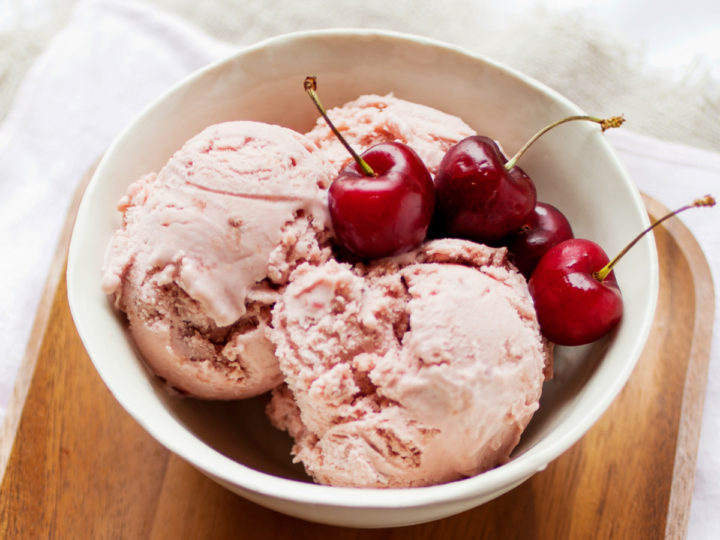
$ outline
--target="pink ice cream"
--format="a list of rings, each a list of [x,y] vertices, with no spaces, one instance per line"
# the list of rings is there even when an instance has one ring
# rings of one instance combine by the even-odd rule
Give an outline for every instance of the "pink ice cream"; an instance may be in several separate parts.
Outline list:
[[[507,461],[538,405],[543,382],[552,370],[552,351],[541,335],[525,280],[508,261],[507,251],[462,240],[434,240],[407,254],[362,265],[334,259],[326,191],[339,169],[352,159],[321,118],[306,137],[283,127],[253,122],[229,122],[211,126],[187,142],[159,172],[146,175],[131,185],[121,202],[122,224],[108,247],[103,272],[103,289],[127,318],[131,335],[149,367],[172,388],[191,396],[209,399],[239,399],[274,390],[266,413],[274,424],[294,437],[293,455],[318,483],[367,487],[404,487],[430,485],[474,475]],[[353,147],[360,152],[379,142],[400,141],[414,148],[433,175],[448,147],[475,132],[457,117],[390,96],[365,95],[328,113]]]
[[[295,438],[293,453],[317,482],[333,485],[367,487],[402,487],[431,485],[473,475],[507,461],[538,405],[544,378],[551,370],[550,348],[542,338],[524,278],[507,262],[507,251],[460,240],[432,240],[414,252],[359,268],[331,260],[319,265],[301,265],[273,310],[273,337],[286,384],[275,390],[267,411],[272,422]]]
[[[457,117],[445,113],[433,108],[403,100],[389,94],[384,96],[374,95],[364,95],[340,107],[330,109],[327,114],[355,151],[359,153],[376,144],[391,141],[398,141],[409,145],[422,159],[430,173],[434,176],[442,158],[449,147],[464,138],[477,133]],[[331,131],[324,119],[319,118],[315,126],[307,135],[323,152],[337,170],[341,169],[352,159],[347,151]]]
[[[159,172],[146,175],[131,186],[119,206],[124,220],[109,246],[103,271],[103,291],[112,296],[116,306],[126,314],[131,334],[150,368],[176,390],[198,397],[214,399],[236,399],[263,393],[283,381],[272,344],[267,336],[271,308],[288,281],[289,273],[301,262],[319,264],[330,258],[326,190],[335,175],[333,168],[305,137],[284,127],[252,122],[230,122],[211,126],[187,142]]]

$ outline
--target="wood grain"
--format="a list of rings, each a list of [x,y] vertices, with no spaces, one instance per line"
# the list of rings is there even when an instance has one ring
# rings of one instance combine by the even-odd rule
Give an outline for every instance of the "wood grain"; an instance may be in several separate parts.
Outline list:
[[[619,397],[586,436],[543,471],[509,493],[482,506],[450,518],[416,526],[376,530],[348,529],[309,523],[265,509],[227,491],[160,446],[120,408],[97,375],[73,326],[67,303],[64,274],[55,284],[41,333],[35,367],[0,491],[0,537],[5,538],[331,538],[347,539],[514,538],[530,539],[589,538],[682,538],[686,532],[708,363],[713,310],[713,285],[707,264],[693,237],[677,219],[655,231],[660,259],[660,299],[649,342],[636,368]],[[658,216],[664,209],[648,198],[649,212]]]
[[[81,179],[69,204],[66,220],[60,232],[57,246],[51,262],[47,278],[38,305],[27,348],[19,367],[12,393],[0,434],[0,478],[2,477],[6,467],[20,420],[22,411],[48,323],[56,290],[64,270],[72,230],[79,205],[86,187],[96,167],[92,166]]]

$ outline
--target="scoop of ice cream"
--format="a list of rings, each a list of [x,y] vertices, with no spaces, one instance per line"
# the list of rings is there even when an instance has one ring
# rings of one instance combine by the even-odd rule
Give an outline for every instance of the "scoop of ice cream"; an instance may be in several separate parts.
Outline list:
[[[398,141],[408,145],[420,156],[430,173],[434,176],[443,157],[448,148],[463,138],[477,134],[474,130],[457,117],[447,114],[436,109],[397,98],[390,94],[384,96],[374,95],[364,95],[344,105],[329,110],[328,115],[353,149],[359,153],[376,144],[392,141]],[[319,118],[315,127],[306,135],[320,147],[337,171],[341,170],[352,158],[339,140],[332,132],[323,118]]]
[[[273,346],[266,335],[271,307],[292,271],[300,262],[323,262],[329,258],[326,192],[335,172],[310,141],[288,128],[253,122],[230,122],[211,126],[187,142],[159,172],[146,175],[131,186],[119,206],[124,220],[108,246],[103,272],[103,289],[127,316],[131,334],[149,366],[172,387],[196,397],[230,399],[251,396],[268,390],[282,381]]]
[[[319,266],[301,265],[293,274],[293,280],[273,309],[273,334],[286,384],[275,390],[267,411],[272,422],[295,438],[293,453],[315,480],[325,484],[365,487],[400,487],[429,485],[474,475],[506,461],[538,405],[550,352],[542,338],[524,278],[507,262],[507,251],[460,240],[441,240],[428,243],[412,253],[357,268],[331,260]]]

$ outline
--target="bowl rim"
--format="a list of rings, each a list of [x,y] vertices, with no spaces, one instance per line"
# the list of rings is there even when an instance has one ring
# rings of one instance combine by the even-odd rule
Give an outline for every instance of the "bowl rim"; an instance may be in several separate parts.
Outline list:
[[[627,381],[639,358],[651,329],[657,301],[659,264],[653,235],[646,235],[645,240],[653,256],[649,262],[647,277],[651,293],[637,337],[627,355],[633,357],[616,376],[599,399],[586,409],[584,414],[571,428],[558,433],[556,437],[540,440],[531,449],[505,464],[475,476],[443,484],[409,488],[359,488],[321,485],[272,475],[234,461],[195,436],[177,438],[169,435],[170,429],[159,430],[139,411],[135,409],[125,393],[110,381],[103,378],[105,384],[124,409],[155,439],[169,450],[207,474],[245,490],[277,499],[304,504],[372,509],[408,508],[428,505],[438,501],[453,502],[474,499],[484,495],[489,499],[496,493],[514,487],[545,467],[584,435],[610,405]],[[90,353],[88,331],[74,298],[78,285],[75,280],[80,248],[79,230],[83,228],[92,196],[105,172],[110,157],[123,142],[127,134],[161,103],[185,87],[204,77],[210,72],[235,62],[244,56],[262,49],[317,39],[344,39],[356,37],[378,37],[390,41],[407,42],[439,49],[486,64],[531,87],[581,114],[582,110],[563,95],[535,79],[511,67],[459,46],[424,36],[381,29],[335,28],[329,29],[304,30],[281,34],[241,47],[195,71],[173,85],[146,106],[118,133],[99,163],[82,198],[68,253],[67,274],[68,298],[71,313],[82,341]],[[643,220],[649,223],[638,189],[630,179],[609,143],[603,138],[600,143],[608,148],[610,158],[614,160]],[[96,368],[102,374],[94,355],[88,354]],[[185,428],[176,420],[178,429]]]

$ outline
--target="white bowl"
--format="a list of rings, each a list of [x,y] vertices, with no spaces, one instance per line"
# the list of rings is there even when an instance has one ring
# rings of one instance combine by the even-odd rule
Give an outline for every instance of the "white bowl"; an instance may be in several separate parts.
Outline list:
[[[494,498],[523,482],[576,442],[604,412],[627,380],[641,352],[652,323],[658,287],[657,254],[652,236],[646,236],[617,267],[616,274],[624,294],[625,310],[621,325],[613,335],[590,346],[557,349],[555,379],[545,385],[541,406],[508,464],[474,477],[433,487],[383,490],[330,487],[311,483],[298,465],[291,465],[289,437],[271,427],[263,415],[264,398],[229,403],[203,402],[170,396],[144,367],[122,323],[100,288],[100,272],[105,248],[120,219],[115,206],[129,184],[146,172],[158,170],[183,142],[210,124],[235,119],[251,119],[281,124],[305,132],[318,114],[301,87],[306,74],[318,75],[320,95],[328,108],[366,93],[390,93],[458,115],[478,131],[497,139],[512,152],[540,127],[563,116],[580,113],[579,108],[545,86],[514,70],[452,46],[420,37],[366,30],[335,30],[290,34],[261,42],[197,72],[154,102],[122,132],[106,153],[88,187],[80,207],[70,248],[67,274],[69,302],[76,327],[97,370],[118,401],[155,439],[227,488],[269,508],[312,521],[355,527],[387,527],[423,522],[455,514]],[[573,122],[542,138],[523,158],[521,165],[537,183],[539,199],[559,206],[569,218],[577,235],[597,241],[612,255],[649,223],[641,198],[597,126]]]

